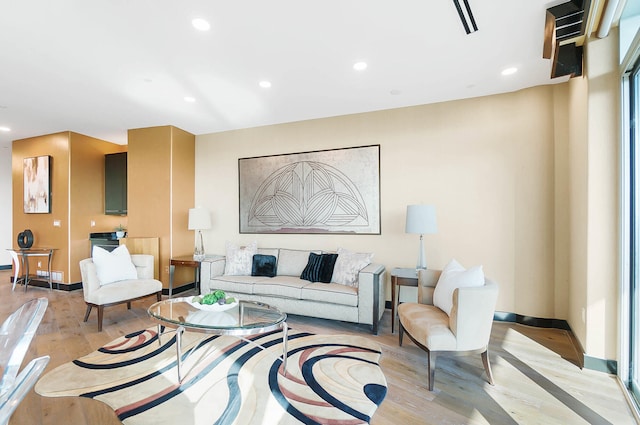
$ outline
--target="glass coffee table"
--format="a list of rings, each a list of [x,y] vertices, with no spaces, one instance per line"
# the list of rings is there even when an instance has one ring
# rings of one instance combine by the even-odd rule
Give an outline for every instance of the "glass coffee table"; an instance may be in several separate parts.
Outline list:
[[[230,305],[216,306],[203,306],[191,302],[193,297],[183,297],[181,298],[172,298],[157,302],[150,306],[147,311],[149,315],[158,325],[158,340],[162,337],[161,327],[165,326],[176,332],[176,345],[178,380],[182,383],[182,333],[188,331],[219,335],[231,335],[264,349],[261,345],[245,337],[251,335],[264,333],[276,330],[283,330],[283,349],[282,353],[283,373],[286,373],[288,327],[286,321],[287,315],[276,308],[263,303],[241,300]],[[200,344],[196,344],[184,357],[188,357]]]

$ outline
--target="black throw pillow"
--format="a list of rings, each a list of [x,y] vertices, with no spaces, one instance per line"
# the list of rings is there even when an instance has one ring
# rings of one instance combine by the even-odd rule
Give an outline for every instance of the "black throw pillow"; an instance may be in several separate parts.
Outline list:
[[[299,278],[313,282],[330,283],[338,254],[320,254],[310,253],[308,263]]]
[[[276,276],[277,265],[276,264],[276,257],[272,255],[268,255],[254,254],[252,261],[252,269],[251,276],[259,276],[272,277]]]

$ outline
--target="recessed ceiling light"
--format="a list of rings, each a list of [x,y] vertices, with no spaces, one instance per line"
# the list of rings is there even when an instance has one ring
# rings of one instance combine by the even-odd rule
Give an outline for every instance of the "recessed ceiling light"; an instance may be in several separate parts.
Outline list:
[[[191,103],[196,101],[196,99],[194,97],[186,96],[184,97],[184,101],[188,102],[192,102]]]
[[[353,69],[359,71],[365,70],[367,67],[367,63],[365,62],[358,62],[353,65]]]
[[[0,131],[4,132],[8,132],[11,131],[9,127],[6,127],[0,126]]]
[[[263,88],[270,88],[272,86],[271,82],[264,80],[259,82],[259,86]]]
[[[202,31],[207,31],[211,28],[209,22],[204,19],[200,18],[196,18],[192,20],[192,24],[195,29]]]
[[[502,71],[501,74],[504,76],[515,74],[518,70],[516,67],[509,67],[511,68],[507,68]]]

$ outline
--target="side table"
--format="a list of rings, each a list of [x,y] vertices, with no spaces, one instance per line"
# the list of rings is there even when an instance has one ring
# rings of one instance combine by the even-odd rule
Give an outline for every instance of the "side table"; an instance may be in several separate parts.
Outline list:
[[[418,287],[418,279],[417,270],[414,268],[394,268],[391,272],[391,290],[392,294],[391,309],[391,321],[392,333],[394,333],[394,326],[396,318],[396,313],[398,301],[399,287],[397,291],[396,286],[405,286]]]
[[[181,256],[170,259],[169,274],[169,298],[172,298],[173,286],[175,267],[178,266],[191,267],[195,269],[194,274],[194,282],[196,291],[199,293],[200,283],[200,266],[201,262],[193,258],[193,256]]]

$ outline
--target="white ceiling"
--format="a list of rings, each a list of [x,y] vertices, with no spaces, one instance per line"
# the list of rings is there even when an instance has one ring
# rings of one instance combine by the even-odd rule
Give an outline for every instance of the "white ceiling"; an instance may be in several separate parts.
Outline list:
[[[197,135],[227,130],[423,104],[508,92],[528,87],[567,81],[550,79],[551,61],[541,58],[546,8],[564,2],[536,0],[469,0],[479,31],[466,35],[452,0],[234,0],[224,1],[202,0],[185,1],[169,0],[5,0],[0,13],[0,126],[11,127],[11,132],[0,132],[0,146],[7,147],[12,140],[69,130],[118,143],[126,143],[127,129],[171,124]],[[190,25],[194,17],[206,18],[212,26],[208,32],[199,32]],[[518,73],[506,77],[499,74],[504,68],[518,66]],[[356,72],[352,67],[357,61],[367,61],[368,69]],[[271,80],[272,88],[264,89],[257,84],[262,80]],[[197,99],[192,104],[184,101],[185,95]]]

